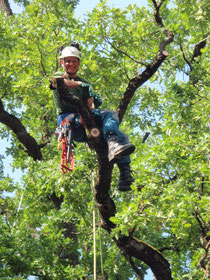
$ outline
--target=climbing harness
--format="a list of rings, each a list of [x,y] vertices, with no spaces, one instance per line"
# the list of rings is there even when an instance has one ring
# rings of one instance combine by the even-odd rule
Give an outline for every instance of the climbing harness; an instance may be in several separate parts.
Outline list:
[[[76,114],[70,114],[62,121],[60,127],[58,128],[59,132],[59,137],[58,139],[61,144],[62,141],[62,148],[61,161],[61,165],[60,167],[64,175],[65,173],[66,175],[67,171],[73,171],[74,169],[74,161],[72,151],[74,147],[73,144],[73,128],[71,123],[75,115]]]

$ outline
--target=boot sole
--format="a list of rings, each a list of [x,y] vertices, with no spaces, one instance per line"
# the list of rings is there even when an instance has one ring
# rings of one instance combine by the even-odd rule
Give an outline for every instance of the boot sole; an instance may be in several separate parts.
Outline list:
[[[133,178],[131,179],[127,181],[126,182],[126,178],[124,184],[123,181],[120,185],[118,182],[118,187],[117,187],[119,191],[130,191],[131,189],[131,187],[130,187],[135,181],[135,179]]]
[[[113,151],[109,156],[109,158],[108,158],[110,162],[111,163],[115,163],[119,161],[123,156],[127,156],[134,152],[135,148],[135,146],[131,144],[127,144],[129,145],[123,150],[118,151],[117,153]]]

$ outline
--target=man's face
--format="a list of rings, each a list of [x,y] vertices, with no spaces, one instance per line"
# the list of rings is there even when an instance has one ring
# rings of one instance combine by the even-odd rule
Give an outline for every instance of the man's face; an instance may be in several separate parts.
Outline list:
[[[76,75],[77,72],[79,68],[80,62],[80,60],[78,58],[74,57],[67,57],[62,60],[61,59],[61,64],[64,69],[68,74],[73,76]]]

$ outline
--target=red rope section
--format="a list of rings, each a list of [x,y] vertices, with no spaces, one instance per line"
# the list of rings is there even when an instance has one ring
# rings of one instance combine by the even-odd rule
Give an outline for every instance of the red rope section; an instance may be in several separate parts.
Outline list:
[[[64,175],[65,173],[66,175],[67,171],[73,171],[75,166],[74,165],[74,161],[72,153],[72,149],[71,151],[70,158],[70,162],[67,161],[67,150],[66,139],[65,136],[62,140],[62,150],[61,161],[61,165],[60,167]]]

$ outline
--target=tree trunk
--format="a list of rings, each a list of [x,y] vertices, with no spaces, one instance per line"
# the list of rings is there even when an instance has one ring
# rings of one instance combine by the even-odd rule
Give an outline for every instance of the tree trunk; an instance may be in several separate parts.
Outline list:
[[[117,226],[109,219],[115,215],[116,211],[116,207],[114,202],[109,194],[111,179],[113,165],[109,163],[107,156],[107,146],[105,142],[101,139],[92,139],[87,137],[87,141],[96,151],[99,164],[98,169],[98,174],[94,190],[95,201],[101,217],[101,225],[109,234]],[[154,274],[157,280],[172,280],[170,268],[168,261],[162,256],[160,252],[148,244],[131,236],[126,236],[122,235],[117,239],[113,238],[114,241],[124,255],[130,258],[136,258],[142,261],[150,267]],[[71,102],[81,115],[85,125],[90,134],[91,129],[95,127],[94,119],[92,118],[90,110],[86,104],[82,104],[75,96],[69,94],[66,88],[64,83],[64,79],[57,77],[56,80],[58,91],[62,99]]]
[[[4,11],[7,16],[9,16],[13,15],[12,11],[9,4],[8,0],[0,0],[0,10]]]

